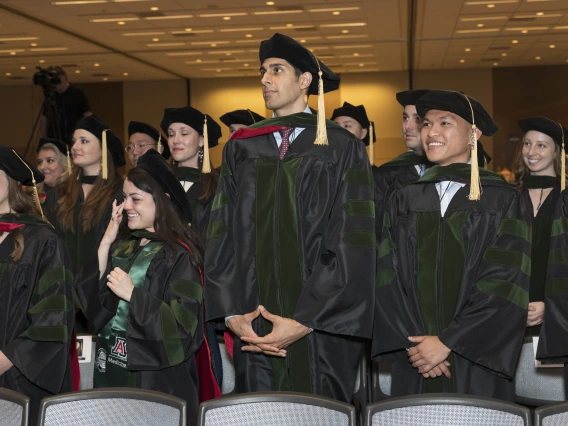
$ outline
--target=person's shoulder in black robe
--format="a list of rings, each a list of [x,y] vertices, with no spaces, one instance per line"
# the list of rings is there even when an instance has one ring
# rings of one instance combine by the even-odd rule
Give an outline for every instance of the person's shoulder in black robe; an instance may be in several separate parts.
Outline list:
[[[65,245],[49,225],[44,222],[38,215],[0,215],[0,222],[6,222],[24,224],[19,230],[24,238],[24,250],[20,259],[14,263],[11,254],[16,246],[10,234],[0,245],[0,350],[15,365],[0,376],[0,386],[22,393],[30,398],[30,424],[36,424],[40,400],[45,397],[71,391],[71,369],[69,355],[69,342],[74,322],[72,287],[73,276],[70,270],[70,263]]]
[[[512,400],[514,396],[513,377],[526,326],[530,272],[530,218],[520,194],[496,174],[480,169],[482,192],[480,201],[470,201],[468,197],[471,167],[465,164],[454,164],[446,167],[434,166],[417,182],[393,194],[389,200],[383,223],[382,240],[377,250],[378,258],[373,354],[375,360],[393,360],[393,395],[429,392],[459,392]],[[408,336],[435,335],[452,351],[449,358],[452,378],[424,379],[408,361],[406,349],[412,346]],[[466,185],[455,193],[443,218],[441,214],[440,199],[435,184],[442,181],[458,182]]]

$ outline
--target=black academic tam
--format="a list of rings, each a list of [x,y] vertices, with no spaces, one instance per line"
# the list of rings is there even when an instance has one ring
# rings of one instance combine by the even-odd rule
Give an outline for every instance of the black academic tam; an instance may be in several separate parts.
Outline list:
[[[82,117],[77,123],[75,129],[82,129],[92,133],[102,144],[103,137],[103,133],[106,129],[107,147],[112,156],[112,159],[115,167],[123,167],[126,163],[124,155],[124,148],[121,141],[114,133],[105,122],[95,115],[93,114],[86,117]]]
[[[568,139],[568,130],[556,121],[543,117],[533,117],[531,118],[522,119],[518,121],[519,128],[525,133],[531,130],[546,134],[554,140],[557,145],[562,146],[562,141]]]
[[[404,107],[408,105],[415,105],[419,99],[430,91],[429,89],[418,89],[414,90],[409,90],[396,93],[396,98],[400,105]]]
[[[43,182],[44,178],[43,174],[30,163],[21,156],[16,153],[12,147],[0,146],[0,170],[2,170],[11,178],[22,183],[24,186],[32,186],[33,184],[32,177],[37,184]]]
[[[161,137],[160,131],[150,125],[146,123],[135,121],[130,121],[128,128],[128,134],[129,138],[136,133],[140,133],[145,134],[151,137],[157,143],[160,139],[163,149],[162,155],[166,160],[170,158],[171,154],[167,141],[167,137]]]
[[[245,110],[237,110],[229,112],[225,114],[220,117],[220,121],[224,123],[228,127],[234,124],[239,124],[248,126],[266,119],[262,116],[249,109]]]
[[[55,146],[59,152],[60,152],[64,155],[67,155],[67,151],[68,149],[67,144],[57,139],[45,138],[40,138],[36,151],[36,153],[40,153],[38,152],[47,144],[51,144]]]
[[[218,145],[218,141],[222,134],[220,126],[211,116],[204,114],[200,111],[190,106],[179,108],[166,108],[160,126],[163,131],[167,133],[170,125],[173,123],[182,123],[189,126],[201,135],[204,135],[204,129],[205,117],[207,117],[208,143],[209,148],[212,148]]]

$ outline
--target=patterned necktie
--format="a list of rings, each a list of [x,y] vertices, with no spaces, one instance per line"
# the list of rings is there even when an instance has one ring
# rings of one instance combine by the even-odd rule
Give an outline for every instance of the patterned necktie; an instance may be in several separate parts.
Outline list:
[[[282,160],[284,157],[290,145],[290,139],[289,141],[290,136],[294,129],[291,127],[287,127],[284,129],[279,131],[280,135],[281,135],[282,139],[279,149],[280,153],[280,159]]]

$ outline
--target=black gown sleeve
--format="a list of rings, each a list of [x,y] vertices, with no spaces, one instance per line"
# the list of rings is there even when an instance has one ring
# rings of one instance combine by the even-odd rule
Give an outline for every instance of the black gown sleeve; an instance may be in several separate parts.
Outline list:
[[[440,341],[454,352],[467,359],[498,374],[513,378],[525,331],[529,296],[531,239],[529,218],[520,194],[515,192],[509,205],[504,207],[502,213],[495,215],[494,236],[485,249],[482,259],[472,280],[473,285],[465,307],[460,311],[446,329],[439,334]]]
[[[565,190],[561,195],[555,212],[552,226],[551,239],[544,299],[545,307],[544,320],[541,328],[537,353],[537,359],[546,363],[568,363],[568,194]]]
[[[181,247],[172,262],[158,262],[154,258],[147,274],[145,288],[134,288],[130,302],[127,335],[128,357],[128,370],[158,370],[182,363],[198,350],[202,340],[201,323],[201,307],[203,296],[203,290],[200,271],[190,263],[189,253]],[[146,288],[160,289],[161,298],[156,296],[154,291],[150,292]]]
[[[60,393],[69,363],[69,342],[74,323],[74,311],[72,299],[72,286],[73,278],[70,268],[70,262],[64,243],[54,235],[45,241],[34,241],[35,237],[26,235],[24,241],[24,245],[37,245],[34,262],[30,275],[20,279],[26,280],[30,279],[34,282],[22,282],[21,286],[34,285],[35,291],[30,303],[21,307],[22,313],[26,312],[31,325],[16,338],[4,346],[2,352],[27,379],[36,385],[54,394]],[[22,303],[20,300],[13,303]]]
[[[373,310],[376,237],[375,233],[372,172],[365,146],[361,141],[355,139],[349,141],[338,166],[335,199],[324,235],[323,247],[316,264],[311,267],[312,273],[306,280],[292,318],[308,327],[324,332],[366,338],[371,338]]]
[[[205,303],[206,321],[221,320],[226,316],[246,314],[240,303],[239,284],[237,280],[237,268],[235,262],[234,234],[230,227],[234,215],[236,192],[236,184],[234,176],[235,168],[233,161],[233,155],[234,141],[229,141],[224,147],[220,178],[212,205],[206,236],[207,240],[205,255],[205,270],[206,274],[205,295]]]

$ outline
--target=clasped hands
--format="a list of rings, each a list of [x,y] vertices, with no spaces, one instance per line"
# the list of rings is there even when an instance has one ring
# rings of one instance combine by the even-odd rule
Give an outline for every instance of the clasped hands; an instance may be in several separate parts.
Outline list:
[[[241,340],[248,344],[240,349],[246,352],[261,353],[268,355],[282,357],[286,357],[286,348],[296,341],[304,337],[311,332],[309,328],[292,319],[286,318],[272,314],[261,305],[259,305],[256,310],[250,313],[233,317],[228,319],[227,324],[233,333]],[[252,321],[260,316],[273,323],[272,332],[260,338],[254,331],[252,327]]]
[[[443,375],[451,379],[451,374],[448,368],[451,364],[446,360],[450,354],[451,350],[443,344],[437,336],[412,336],[408,338],[410,342],[417,343],[417,345],[408,350],[409,361],[413,367],[417,368],[419,373],[425,378],[434,378]]]

